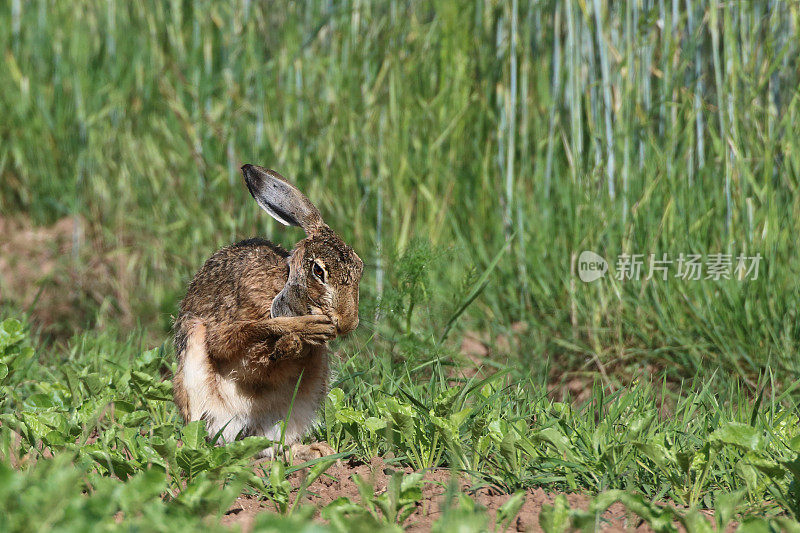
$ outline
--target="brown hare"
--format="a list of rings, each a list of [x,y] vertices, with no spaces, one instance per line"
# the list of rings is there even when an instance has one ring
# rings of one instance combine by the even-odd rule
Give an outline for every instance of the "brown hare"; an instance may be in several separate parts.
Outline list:
[[[228,443],[240,436],[260,435],[278,441],[281,437],[281,421],[287,421],[283,436],[285,445],[297,442],[315,421],[316,413],[328,391],[329,371],[327,341],[354,330],[358,324],[359,285],[363,269],[362,259],[326,225],[316,207],[296,188],[274,171],[248,164],[241,168],[249,191],[263,209],[282,224],[300,226],[307,235],[290,252],[264,239],[256,238],[245,240],[221,249],[209,258],[190,283],[175,324],[175,341],[178,365],[173,381],[175,402],[185,421],[205,420],[210,436],[220,432],[223,440]],[[271,455],[273,449],[269,448],[261,455]]]

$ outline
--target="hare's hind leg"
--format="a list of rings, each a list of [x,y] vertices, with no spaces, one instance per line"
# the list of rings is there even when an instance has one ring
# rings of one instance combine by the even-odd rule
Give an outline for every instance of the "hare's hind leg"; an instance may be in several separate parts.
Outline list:
[[[189,403],[188,395],[183,380],[183,362],[179,361],[177,369],[173,378],[173,394],[174,402],[178,409],[180,415],[185,422],[189,421]]]
[[[174,341],[176,352],[177,366],[172,380],[173,386],[173,398],[180,415],[185,423],[190,420],[188,392],[184,380],[184,364],[186,355],[187,341],[187,332],[184,323],[179,319],[175,326],[176,331]]]
[[[187,421],[193,421],[202,419],[208,410],[207,405],[209,399],[214,396],[215,382],[214,373],[205,348],[205,327],[199,323],[195,323],[188,331],[185,350],[183,355],[182,376],[182,381],[187,400]]]
[[[176,393],[176,397],[185,396],[186,404],[184,417],[187,422],[201,420],[205,420],[207,433],[213,437],[221,430],[223,442],[232,442],[243,428],[243,423],[223,398],[218,375],[211,363],[207,353],[205,340],[206,328],[200,323],[195,323],[189,330],[182,362],[182,371],[176,379],[176,383],[182,384],[183,394]]]

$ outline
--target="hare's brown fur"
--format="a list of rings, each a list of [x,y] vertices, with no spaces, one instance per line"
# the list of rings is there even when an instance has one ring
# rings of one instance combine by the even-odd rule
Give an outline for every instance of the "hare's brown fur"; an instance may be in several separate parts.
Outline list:
[[[276,174],[261,168],[247,166],[243,169],[249,186],[262,207],[281,221],[301,219],[308,235],[290,252],[264,239],[249,239],[223,248],[208,259],[189,285],[175,325],[175,338],[178,366],[173,382],[175,402],[185,420],[206,420],[211,434],[221,431],[224,440],[229,441],[241,435],[263,435],[275,439],[281,437],[280,422],[288,419],[283,438],[288,443],[297,440],[310,425],[328,390],[328,354],[325,342],[336,335],[350,332],[358,324],[358,286],[363,265],[357,255],[324,223],[308,200]],[[287,189],[290,199],[281,204],[271,196],[260,197],[261,177]],[[312,268],[325,269],[323,279],[315,279],[310,273]]]

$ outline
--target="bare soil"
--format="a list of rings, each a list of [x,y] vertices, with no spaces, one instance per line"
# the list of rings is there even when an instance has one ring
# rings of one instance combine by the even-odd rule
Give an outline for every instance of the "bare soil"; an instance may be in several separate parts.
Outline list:
[[[34,327],[50,337],[65,338],[84,325],[105,302],[114,301],[113,315],[123,321],[131,314],[121,303],[116,263],[110,255],[101,252],[104,248],[90,226],[81,217],[66,217],[47,227],[36,226],[26,217],[0,217],[0,303],[29,312]]]
[[[423,496],[412,515],[401,525],[408,531],[417,532],[428,531],[436,520],[441,518],[449,484],[457,483],[459,490],[466,493],[478,504],[486,508],[492,524],[498,510],[511,496],[491,488],[476,489],[465,479],[453,480],[450,472],[446,470],[432,470],[424,473]],[[376,495],[386,491],[393,470],[407,474],[412,472],[410,468],[400,469],[387,465],[382,458],[375,458],[369,463],[350,462],[334,465],[310,486],[304,502],[320,509],[340,497],[346,497],[356,504],[361,501],[357,486],[351,477],[356,474],[372,483]],[[539,517],[543,504],[552,504],[560,493],[548,492],[538,488],[528,490],[525,501],[517,516],[510,525],[510,530],[541,532]],[[245,533],[251,531],[257,515],[264,512],[276,512],[270,503],[251,496],[242,496],[237,499],[223,518],[223,523],[230,526],[239,525]],[[629,513],[623,505],[616,503],[603,514],[598,525],[602,531],[617,532],[639,532],[652,531],[637,517]],[[591,496],[579,494],[564,494],[572,509],[587,509],[591,501]],[[291,479],[295,488],[301,484],[303,473],[296,473]]]

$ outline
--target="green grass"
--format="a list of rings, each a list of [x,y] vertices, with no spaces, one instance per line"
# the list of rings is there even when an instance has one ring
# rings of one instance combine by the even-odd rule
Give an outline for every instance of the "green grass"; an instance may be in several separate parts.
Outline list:
[[[490,486],[510,494],[531,487],[599,495],[588,510],[571,510],[561,498],[541,518],[546,531],[564,531],[567,526],[592,528],[599,514],[617,499],[658,531],[672,531],[678,521],[690,531],[707,531],[697,509],[712,509],[720,529],[730,520],[753,521],[752,527],[798,528],[800,471],[800,411],[789,400],[797,384],[780,395],[768,389],[754,401],[740,390],[721,387],[713,380],[694,382],[673,406],[666,405],[667,388],[663,384],[640,382],[611,395],[596,383],[590,400],[581,406],[549,400],[545,386],[510,368],[480,380],[451,378],[452,361],[426,353],[401,361],[382,360],[368,345],[348,349],[313,439],[325,439],[344,455],[366,460],[376,455],[387,456],[389,465],[408,465],[418,472],[433,468],[450,468],[467,476],[475,487]],[[154,530],[198,527],[200,520],[211,528],[241,492],[261,498],[277,514],[261,516],[262,525],[308,524],[313,512],[286,480],[290,471],[280,460],[254,471],[250,457],[269,442],[255,436],[219,447],[198,421],[182,426],[171,400],[171,384],[162,380],[163,373],[175,367],[170,353],[161,348],[140,352],[135,339],[123,344],[87,335],[77,341],[78,350],[42,366],[20,322],[10,319],[0,324],[0,476],[4,481],[0,526],[4,530],[105,528],[124,527]],[[396,477],[383,497],[364,485],[360,500],[337,499],[320,511],[333,530],[349,531],[358,524],[375,529],[401,525],[421,496],[419,475]],[[437,526],[450,531],[456,515],[470,531],[484,530],[486,517],[464,493]],[[500,519],[514,519],[524,495],[509,502]],[[330,467],[335,458],[314,464],[307,483]],[[666,509],[651,502],[673,502]],[[36,511],[46,503],[48,513]]]
[[[626,501],[656,522],[658,511],[644,503],[666,499],[692,507],[797,517],[797,403],[800,259],[795,251],[800,218],[798,1],[776,2],[769,11],[759,3],[643,2],[415,2],[285,3],[271,8],[256,2],[11,2],[0,5],[0,212],[45,226],[65,216],[81,221],[70,252],[57,259],[68,268],[102,263],[109,273],[101,294],[85,293],[90,320],[33,333],[33,354],[0,343],[19,367],[2,380],[3,465],[21,453],[40,458],[33,467],[0,472],[20,497],[8,500],[8,530],[29,519],[41,502],[59,494],[64,526],[81,530],[82,519],[111,526],[118,509],[135,524],[179,522],[194,528],[199,516],[223,510],[218,484],[281,500],[279,477],[248,478],[247,449],[216,451],[198,437],[194,455],[205,462],[196,477],[170,447],[181,431],[160,374],[172,365],[172,350],[147,351],[165,341],[188,279],[216,248],[259,233],[290,247],[301,235],[264,217],[243,186],[237,167],[245,161],[269,166],[298,183],[367,264],[362,285],[362,326],[353,337],[338,344],[337,381],[318,436],[361,457],[392,452],[403,465],[459,467],[508,492],[533,486],[598,493],[598,508],[617,490],[643,495],[644,502]],[[742,253],[764,257],[758,280],[579,281],[573,265],[582,250],[596,251],[613,263],[619,254]],[[493,380],[452,385],[447,378],[464,359],[456,352],[464,331],[476,333],[490,345]],[[556,403],[546,386],[580,378],[592,391],[581,404]],[[585,524],[586,517],[559,502],[548,520]],[[3,296],[1,316],[21,316],[29,310]],[[380,505],[364,502],[362,520],[384,520]],[[110,405],[122,406],[127,422],[99,415]],[[480,521],[464,502],[448,516]],[[355,521],[352,508],[328,510],[333,528],[339,513]],[[69,342],[49,335],[67,327],[77,334]],[[75,446],[97,429],[99,441],[90,447]],[[53,460],[38,457],[46,447],[57,455]]]

